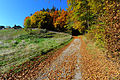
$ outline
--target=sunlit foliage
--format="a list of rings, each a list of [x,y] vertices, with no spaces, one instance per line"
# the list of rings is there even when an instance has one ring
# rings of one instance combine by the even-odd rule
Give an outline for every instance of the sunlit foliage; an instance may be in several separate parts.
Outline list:
[[[28,28],[32,27],[31,26],[31,20],[29,16],[25,18],[24,23],[25,29]]]
[[[68,4],[68,13],[69,13],[67,22],[69,23],[68,26],[79,30],[80,32],[84,32],[87,28],[87,31],[90,35],[92,37],[90,38],[95,40],[97,45],[101,45],[100,46],[107,49],[108,50],[107,55],[112,54],[111,58],[112,57],[115,57],[120,56],[120,46],[119,48],[120,42],[119,38],[120,30],[120,0],[67,0]]]
[[[40,30],[40,28],[44,29],[53,30],[59,31],[63,31],[66,29],[64,27],[66,24],[67,11],[61,10],[63,11],[58,10],[60,11],[55,10],[57,11],[53,11],[56,9],[54,7],[54,10],[52,9],[53,10],[48,12],[47,10],[45,11],[38,11],[34,13],[34,14],[29,17],[26,17],[24,21],[24,23],[25,29],[34,28],[39,28]]]
[[[67,15],[68,13],[66,11],[62,10],[59,17],[57,17],[56,22],[54,24],[55,28],[57,28],[57,30],[61,30],[64,31],[65,29],[64,25],[65,26],[66,25]]]
[[[50,25],[51,27],[52,19],[49,12],[42,11],[38,11],[36,12],[31,16],[28,18],[27,16],[25,20],[24,19],[24,24],[25,28],[29,28],[30,25],[32,28],[49,28]],[[29,25],[26,25],[26,22],[28,24],[29,22]]]
[[[68,4],[68,9],[67,9],[70,14],[69,13],[69,18],[68,23],[70,23],[70,25],[74,28],[79,30],[81,34],[82,33],[85,32],[88,27],[92,24],[91,22],[93,19],[92,20],[93,16],[91,13],[93,13],[89,10],[90,8],[88,5],[88,1],[86,0],[67,0]]]

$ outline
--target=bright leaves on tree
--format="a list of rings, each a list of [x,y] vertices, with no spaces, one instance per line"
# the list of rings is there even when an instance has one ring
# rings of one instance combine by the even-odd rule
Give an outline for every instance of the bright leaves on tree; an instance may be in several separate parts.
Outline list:
[[[93,21],[92,17],[93,19],[92,13],[89,9],[91,8],[88,6],[88,1],[86,0],[67,0],[68,2],[68,9],[67,9],[70,14],[69,13],[69,18],[68,23],[72,23],[68,26],[74,27],[72,28],[78,29],[82,34],[86,29],[87,31],[87,29],[92,23],[92,19]]]
[[[54,8],[53,7],[52,11],[48,12],[47,10],[45,11],[38,11],[34,13],[34,14],[29,17],[26,17],[24,21],[25,30],[26,29],[31,27],[32,28],[41,28],[51,30],[64,31],[65,30],[64,26],[66,25],[66,21],[67,17],[66,19],[67,15],[67,11],[61,10],[63,11],[53,11],[56,9]]]
[[[67,15],[68,13],[66,11],[62,10],[59,17],[56,18],[56,23],[55,21],[54,26],[59,30],[63,30],[64,32],[65,28],[64,26],[66,25]]]
[[[69,23],[70,24],[66,24],[70,27],[77,29],[81,32],[85,31],[88,27],[88,30],[87,30],[95,39],[102,47],[106,47],[108,51],[109,54],[112,54],[112,57],[118,56],[119,58],[120,54],[120,46],[119,48],[120,42],[120,35],[119,37],[120,31],[120,13],[120,0],[67,0],[68,4],[68,8],[67,9],[69,14],[68,17],[67,23]]]
[[[25,28],[29,28],[30,25],[32,28],[44,28],[42,27],[46,28],[44,27],[49,27],[52,22],[51,16],[50,16],[49,12],[42,11],[38,11],[36,12],[32,15],[33,16],[27,17],[25,18],[24,23]],[[28,19],[30,23],[29,24],[25,24],[28,23]]]

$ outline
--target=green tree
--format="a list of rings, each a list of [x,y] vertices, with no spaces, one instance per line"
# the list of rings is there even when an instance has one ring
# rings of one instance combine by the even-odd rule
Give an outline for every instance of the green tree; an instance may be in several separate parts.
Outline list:
[[[44,7],[42,10],[43,11],[45,11]]]
[[[46,11],[49,12],[49,8],[47,8]]]
[[[53,6],[51,10],[53,13],[55,11],[56,7]]]

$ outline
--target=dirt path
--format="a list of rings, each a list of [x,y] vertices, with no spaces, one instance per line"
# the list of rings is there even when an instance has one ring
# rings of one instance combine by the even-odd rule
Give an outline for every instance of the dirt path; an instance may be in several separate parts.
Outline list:
[[[80,63],[80,57],[81,59],[80,50],[81,42],[79,38],[75,38],[71,44],[58,56],[56,60],[54,60],[48,67],[48,65],[43,67],[45,68],[43,69],[39,72],[39,77],[35,80],[72,80],[70,79],[75,80],[81,80],[82,76],[81,78]]]

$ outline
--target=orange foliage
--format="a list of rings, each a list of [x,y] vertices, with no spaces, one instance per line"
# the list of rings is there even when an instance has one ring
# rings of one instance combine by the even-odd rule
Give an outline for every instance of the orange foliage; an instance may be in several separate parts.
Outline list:
[[[25,21],[31,17],[27,16],[24,20]]]
[[[47,12],[43,11],[39,11],[35,12],[32,16],[28,17],[25,18],[24,22],[24,24],[29,17],[30,21],[30,25],[26,25],[26,27],[30,26],[34,28],[38,28],[36,27],[41,28],[56,30],[61,30],[61,27],[64,31],[64,27],[66,24],[68,12],[66,11],[64,11],[64,9],[61,11]]]
[[[57,27],[60,26],[58,27],[62,28],[66,25],[67,15],[68,14],[65,10],[64,12],[64,8],[61,12],[60,16],[56,19],[56,23],[54,24],[56,28]]]

